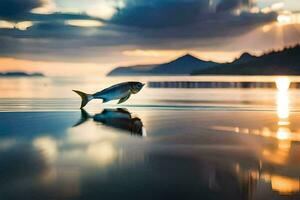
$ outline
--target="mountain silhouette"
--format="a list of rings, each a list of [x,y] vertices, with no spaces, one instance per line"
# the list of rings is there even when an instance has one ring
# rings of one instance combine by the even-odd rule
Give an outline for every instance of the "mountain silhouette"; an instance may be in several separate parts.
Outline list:
[[[116,76],[137,75],[188,75],[194,71],[199,70],[206,69],[210,67],[217,66],[215,65],[219,64],[211,61],[205,61],[197,58],[190,54],[186,54],[186,55],[180,57],[167,63],[160,64],[144,65],[140,65],[125,67],[119,67],[111,71],[108,75],[109,76]]]
[[[107,76],[128,76],[137,75],[146,76],[175,75],[246,75],[300,75],[300,46],[299,44],[295,46],[276,51],[271,51],[260,56],[255,56],[245,52],[237,59],[230,63],[218,63],[210,61],[205,61],[197,58],[190,54],[187,54],[167,63],[147,65],[140,65],[125,67],[119,67],[111,71]]]
[[[254,56],[247,52],[246,52],[242,54],[239,58],[232,62],[236,64],[244,63],[248,62],[258,57]]]
[[[43,77],[45,76],[41,73],[36,73],[38,72],[32,73],[28,73],[21,71],[10,71],[8,72],[0,72],[0,77]]]
[[[300,75],[300,46],[299,44],[293,47],[285,48],[279,51],[273,51],[266,53],[259,57],[253,56],[249,54],[244,54],[238,59],[231,63],[220,64],[208,69],[197,70],[191,74],[194,75]]]

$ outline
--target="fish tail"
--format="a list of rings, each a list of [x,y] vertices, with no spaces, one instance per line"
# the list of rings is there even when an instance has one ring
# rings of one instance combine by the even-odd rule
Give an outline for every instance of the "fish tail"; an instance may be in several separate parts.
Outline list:
[[[72,126],[74,127],[78,126],[82,124],[88,120],[88,119],[92,117],[89,113],[82,108],[81,111],[81,117],[79,121],[74,125]]]
[[[101,97],[100,99],[102,99],[102,103],[105,103],[111,100]]]
[[[73,91],[78,94],[81,98],[82,100],[80,109],[81,108],[83,108],[87,103],[93,99],[93,95],[87,94],[80,91],[74,90]]]

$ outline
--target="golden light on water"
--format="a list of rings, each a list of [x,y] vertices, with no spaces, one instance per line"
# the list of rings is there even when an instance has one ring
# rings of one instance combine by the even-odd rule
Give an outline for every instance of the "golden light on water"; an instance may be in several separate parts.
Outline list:
[[[42,152],[49,162],[53,162],[57,157],[58,151],[57,146],[57,142],[53,138],[44,136],[46,137],[41,137],[34,140],[33,142],[33,146]]]
[[[117,152],[113,145],[109,142],[102,142],[94,144],[93,144],[88,147],[87,151],[87,155],[100,166],[104,166],[111,163],[117,156]]]
[[[263,132],[262,136],[267,137],[274,137],[278,140],[278,144],[277,148],[272,150],[267,148],[262,149],[262,154],[265,160],[268,162],[279,165],[286,165],[289,161],[290,156],[290,152],[292,145],[292,141],[299,141],[299,135],[291,131],[290,126],[289,116],[290,112],[289,103],[289,94],[290,80],[286,77],[281,77],[276,79],[277,94],[276,95],[277,113],[278,121],[277,126],[278,128],[276,133],[272,133],[269,129],[265,128]],[[300,191],[300,183],[299,179],[287,177],[279,175],[270,175],[268,179],[271,183],[272,190],[277,192],[282,195],[290,195]]]
[[[280,77],[276,79],[276,86],[279,91],[288,91],[288,90],[290,86],[290,82],[289,78],[285,77]]]
[[[280,140],[286,140],[290,138],[291,132],[290,134],[290,129],[285,127],[279,127],[278,131],[277,132],[277,138]]]
[[[272,176],[271,178],[271,182],[272,188],[273,190],[285,195],[290,194],[296,192],[298,192],[300,188],[300,184],[298,179],[293,179],[288,177],[278,176]]]
[[[267,138],[272,138],[276,139],[277,148],[271,148],[267,147],[261,149],[261,154],[263,157],[263,162],[270,163],[282,166],[288,164],[291,152],[292,144],[293,141],[300,141],[300,136],[298,132],[294,132],[291,130],[289,117],[290,115],[290,102],[289,91],[291,80],[287,77],[280,77],[275,80],[277,89],[276,94],[276,106],[277,122],[274,127],[272,126],[268,126],[260,128],[254,128],[227,126],[214,126],[213,129],[229,132],[233,132],[241,134],[261,136]],[[292,183],[284,179],[280,184],[280,180],[275,178],[274,186],[275,190],[281,192],[279,193],[289,192],[285,186]],[[274,130],[275,127],[278,130]]]
[[[271,183],[272,190],[277,192],[282,195],[290,195],[293,193],[299,192],[300,190],[300,183],[299,179],[285,176],[280,175],[276,174],[271,174],[268,172],[266,173],[264,172],[260,174],[260,173],[255,171],[251,171],[252,177],[256,178],[256,179],[260,178],[261,179],[265,182],[267,183]]]
[[[272,155],[273,159],[268,158],[271,162],[279,164],[285,164],[289,158],[291,145],[292,135],[293,135],[289,127],[290,122],[289,121],[289,115],[290,111],[289,106],[289,95],[288,91],[290,86],[290,82],[289,78],[285,77],[280,77],[276,79],[276,83],[277,89],[278,89],[276,98],[277,108],[278,124],[278,128],[277,132],[275,136],[278,140],[278,146],[277,150],[273,151],[271,155]],[[275,189],[272,190],[277,190],[282,192],[287,191],[286,186],[286,182],[280,180],[276,180],[273,184],[273,180],[272,181],[272,189],[274,184]]]
[[[279,124],[283,123],[283,124],[287,123],[282,120],[289,118],[289,99],[288,92],[286,92],[278,91],[276,95],[277,113],[277,115],[279,119]]]
[[[278,125],[288,125],[289,123],[287,119],[289,116],[289,97],[288,90],[290,86],[290,80],[286,77],[281,77],[276,79],[276,86],[278,90],[277,93],[276,97],[277,111],[277,115],[279,119]]]

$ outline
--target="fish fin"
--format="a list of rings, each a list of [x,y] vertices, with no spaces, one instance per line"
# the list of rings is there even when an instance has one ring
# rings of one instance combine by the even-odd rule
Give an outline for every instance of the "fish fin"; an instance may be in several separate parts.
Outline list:
[[[117,111],[123,113],[130,114],[130,112],[125,108],[117,108]]]
[[[129,93],[128,95],[124,97],[119,100],[118,104],[120,104],[128,100],[131,94]]]
[[[91,116],[88,112],[83,109],[81,109],[81,117],[79,121],[74,125],[72,126],[74,127],[78,126],[82,124],[88,120]]]
[[[81,108],[83,108],[87,103],[93,99],[93,95],[87,94],[80,91],[74,90],[73,91],[78,94],[81,98],[82,100],[80,109]]]
[[[109,112],[113,112],[115,110],[111,109],[104,109],[101,113],[101,114],[105,114]]]
[[[103,99],[102,97],[103,102],[101,103],[105,103],[111,100],[104,98]]]

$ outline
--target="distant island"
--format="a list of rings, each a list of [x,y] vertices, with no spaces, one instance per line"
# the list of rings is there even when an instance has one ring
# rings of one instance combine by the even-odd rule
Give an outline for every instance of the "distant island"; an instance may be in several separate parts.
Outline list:
[[[300,46],[299,44],[295,46],[276,51],[271,51],[259,56],[255,56],[248,53],[244,53],[238,58],[232,62],[228,63],[218,63],[211,61],[205,61],[197,58],[189,54],[187,54],[172,61],[167,63],[147,65],[140,65],[124,67],[118,67],[108,73],[108,76],[153,76],[176,75],[300,75]]]
[[[40,73],[29,73],[18,71],[13,71],[9,72],[0,72],[0,77],[44,77],[44,74]]]

